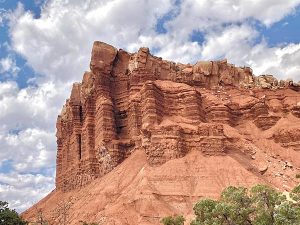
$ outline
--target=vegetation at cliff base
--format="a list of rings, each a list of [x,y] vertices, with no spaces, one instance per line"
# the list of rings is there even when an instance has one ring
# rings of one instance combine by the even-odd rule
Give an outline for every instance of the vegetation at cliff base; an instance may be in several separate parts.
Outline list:
[[[249,190],[243,187],[236,187],[230,186],[223,191],[219,200],[203,199],[196,203],[193,209],[194,210],[195,218],[189,225],[293,225],[300,224],[300,185],[294,188],[288,197],[283,193],[279,192],[272,188],[265,185],[258,185],[253,187]],[[181,215],[175,217],[167,217],[162,219],[161,222],[165,225],[184,225],[184,219]],[[179,220],[176,218],[182,218]]]
[[[0,201],[0,225],[24,225],[29,224],[21,218],[15,210],[9,209],[8,204],[7,202]]]
[[[179,216],[171,217],[173,216],[169,216],[164,218],[160,221],[165,225],[184,225],[185,220],[183,216]]]

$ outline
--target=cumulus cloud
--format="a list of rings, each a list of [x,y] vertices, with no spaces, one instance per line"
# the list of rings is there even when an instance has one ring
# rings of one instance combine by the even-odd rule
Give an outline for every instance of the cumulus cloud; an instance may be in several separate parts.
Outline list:
[[[100,40],[134,52],[139,46],[149,46],[158,55],[168,59],[187,63],[202,59],[216,59],[225,56],[231,61],[240,65],[245,65],[254,60],[249,52],[256,48],[255,41],[259,35],[254,23],[260,23],[265,26],[270,26],[295,11],[296,7],[300,4],[300,0],[252,1],[233,0],[217,1],[213,2],[206,0],[183,0],[179,2],[174,0],[160,1],[136,1],[114,0],[99,1],[95,0],[83,1],[65,1],[54,0],[46,2],[42,10],[40,18],[36,18],[32,12],[24,10],[21,3],[10,17],[11,25],[12,48],[28,60],[28,64],[36,71],[44,75],[47,79],[65,81],[80,80],[83,71],[88,69],[91,47],[94,40]],[[192,41],[191,36],[196,32],[204,32],[204,44]],[[166,29],[166,33],[160,35],[156,31],[156,27],[159,22]],[[257,63],[251,63],[255,72],[270,72],[260,70],[263,66]],[[272,70],[282,78],[291,76],[278,71],[283,68],[278,66],[278,70]],[[275,52],[282,47],[272,48],[265,46],[266,50]],[[161,19],[167,15],[171,17],[165,21]]]
[[[46,169],[50,169],[54,170],[55,152],[56,148],[55,143],[55,134],[52,132],[47,132],[43,130],[35,129],[26,129],[19,132],[18,131],[7,134],[0,137],[0,149],[5,149],[8,151],[2,151],[0,154],[1,159],[9,160],[12,164],[13,169],[18,172],[36,172],[45,171]]]
[[[119,47],[125,47],[135,42],[140,34],[153,34],[157,19],[169,11],[172,5],[172,0],[163,1],[153,0],[155,1],[139,0],[127,1],[123,0],[115,1],[61,1],[55,0],[48,2],[43,10],[40,18],[36,19],[32,13],[27,11],[22,13],[22,5],[20,5],[12,17],[14,21],[11,26],[12,45],[16,52],[22,55],[35,70],[44,75],[49,79],[56,79],[64,81],[73,79],[79,80],[84,70],[88,69],[90,53],[93,41],[100,40],[110,43]]]
[[[252,27],[246,24],[229,26],[219,31],[210,33],[205,37],[205,41],[202,45],[201,57],[205,60],[227,58],[230,62],[240,66],[248,66],[252,67],[254,72],[256,75],[267,74],[271,74],[280,79],[292,79],[296,81],[300,81],[300,68],[299,64],[300,44],[296,44],[292,43],[284,45],[272,47],[269,47],[265,40],[256,43],[259,33]]]
[[[258,36],[258,32],[248,25],[243,25],[239,26],[237,25],[233,25],[223,29],[217,32],[214,31],[207,34],[205,43],[203,45],[202,57],[206,60],[220,58],[228,57],[232,62],[239,64],[245,64],[245,53],[251,51],[251,45],[254,39]]]
[[[5,81],[0,83],[0,150],[0,167],[9,161],[12,171],[8,174],[0,173],[0,197],[10,202],[21,211],[30,205],[29,198],[36,199],[42,196],[53,187],[53,178],[56,148],[55,139],[55,121],[64,101],[68,97],[72,82],[81,80],[83,72],[88,69],[91,49],[93,41],[100,40],[130,51],[135,51],[142,46],[148,46],[157,55],[167,59],[188,63],[193,63],[199,60],[211,60],[226,58],[231,62],[241,66],[249,64],[257,75],[267,73],[275,74],[279,78],[292,78],[300,80],[300,43],[291,43],[270,47],[258,31],[257,26],[271,27],[275,23],[294,12],[300,0],[228,0],[220,1],[198,0],[168,0],[164,1],[154,0],[86,0],[51,0],[45,1],[35,0],[36,4],[42,4],[39,18],[30,11],[26,11],[20,2],[14,12],[0,14],[0,19],[9,20],[10,45],[9,50],[22,56],[30,67],[39,75],[32,79],[29,86],[21,89],[15,81]],[[19,70],[13,55],[0,59],[0,73],[14,74]],[[192,37],[199,32],[203,36],[199,39]],[[162,28],[163,32],[158,32],[158,26]]]
[[[52,83],[44,83],[37,86],[30,86],[26,88],[20,89],[15,81],[0,82],[0,150],[0,171],[3,171],[0,175],[0,198],[10,202],[12,207],[15,207],[19,212],[31,205],[35,201],[49,192],[54,185],[55,158],[56,154],[55,129],[55,123],[56,117],[59,112],[67,91],[62,85],[58,86]],[[3,174],[6,170],[10,174]]]
[[[5,125],[5,130],[19,129],[21,130],[32,127],[37,127],[46,130],[54,130],[56,117],[65,99],[64,98],[69,91],[62,85],[55,84],[51,82],[41,84],[38,86],[30,86],[20,90],[15,82],[9,81],[11,82],[4,82],[0,83],[0,112],[1,110],[0,119],[0,124]]]
[[[20,212],[24,211],[35,203],[43,197],[53,189],[53,185],[54,181],[53,175],[51,176],[45,176],[41,174],[31,175],[33,174],[26,174],[10,173],[8,174],[0,173],[0,199],[3,200],[8,201],[11,208],[16,209]]]
[[[199,60],[215,60],[227,58],[229,62],[233,63],[239,66],[251,66],[256,75],[265,74],[272,74],[281,79],[289,79],[300,80],[300,71],[297,61],[298,57],[297,50],[300,44],[288,43],[282,43],[277,46],[270,47],[266,41],[262,38],[257,28],[258,24],[268,27],[284,18],[288,14],[293,14],[300,1],[263,1],[215,1],[213,4],[209,1],[200,1],[182,0],[178,11],[178,6],[171,8],[178,13],[172,13],[173,18],[165,22],[164,26],[167,32],[163,34],[140,35],[135,43],[129,45],[130,49],[135,49],[139,46],[148,46],[156,51],[156,54],[165,58],[186,63],[190,62],[193,63]],[[202,34],[201,41],[194,41],[190,39],[197,32]]]
[[[15,59],[11,56],[10,55],[8,56],[0,59],[0,74],[9,74],[11,76],[15,77],[18,73],[20,70],[20,69],[16,64],[16,63]]]
[[[267,43],[263,41],[263,42],[253,47],[247,56],[247,61],[250,66],[255,68],[255,72],[258,74],[271,74],[275,75],[278,79],[292,79],[296,81],[300,81],[300,66],[299,62],[300,58],[300,43],[296,44],[292,43],[281,47],[271,47],[273,48],[268,47]]]
[[[205,31],[213,28],[214,29],[219,26],[230,23],[240,23],[249,20],[256,20],[267,26],[269,26],[278,21],[288,14],[294,11],[299,4],[300,0],[263,0],[265,1],[257,0],[226,0],[220,1],[200,0],[183,0],[180,9],[180,13],[173,19],[167,25],[170,30],[175,32],[180,31],[180,35],[187,35],[194,30],[200,30]]]
[[[13,167],[16,171],[23,172],[39,172],[41,169],[54,168],[56,148],[55,139],[55,121],[58,114],[67,94],[68,90],[62,85],[58,85],[50,82],[41,84],[35,87],[31,86],[20,90],[16,82],[11,81],[0,83],[0,144],[0,149],[4,149],[0,153],[0,163],[6,160],[11,160],[13,163]]]

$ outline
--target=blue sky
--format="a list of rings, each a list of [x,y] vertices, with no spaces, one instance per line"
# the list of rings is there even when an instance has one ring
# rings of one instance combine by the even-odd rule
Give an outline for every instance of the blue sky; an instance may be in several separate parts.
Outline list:
[[[10,43],[9,33],[9,29],[8,24],[4,24],[4,25],[0,27],[0,39],[1,47],[0,56],[1,58],[5,57],[10,53],[14,55],[14,59],[16,60],[16,65],[20,68],[20,72],[18,74],[15,78],[20,88],[23,88],[27,86],[27,81],[31,78],[37,75],[34,70],[31,69],[30,65],[26,65],[26,61],[24,58],[17,54],[12,53],[7,49],[6,45]],[[42,1],[28,0],[26,0],[26,4],[24,4],[24,6],[25,10],[29,10],[30,11],[34,14],[36,18],[40,17],[41,7],[43,3]],[[15,10],[17,6],[19,1],[11,0],[7,0],[3,1],[0,4],[0,8],[5,10],[7,11],[11,11]],[[0,76],[0,81],[4,81],[8,78],[4,76]]]
[[[261,31],[262,36],[266,38],[267,41],[270,46],[275,46],[287,43],[299,43],[300,41],[300,9],[298,6],[294,14],[292,14],[286,17],[280,21],[276,23],[270,27],[262,27],[260,33]]]
[[[93,41],[100,40],[130,51],[135,51],[142,46],[148,46],[154,54],[170,60],[193,63],[199,60],[213,60],[225,58],[230,62],[240,66],[251,66],[256,74],[272,74],[279,79],[291,78],[300,82],[300,0],[253,0],[249,1],[235,0],[212,1],[206,0],[93,0],[82,1],[78,0],[28,0],[24,1],[0,0],[0,149],[0,200],[9,201],[12,207],[21,212],[54,188],[55,164],[56,151],[55,128],[56,117],[69,94],[71,84],[75,81],[80,81],[84,71],[88,70],[90,54]]]

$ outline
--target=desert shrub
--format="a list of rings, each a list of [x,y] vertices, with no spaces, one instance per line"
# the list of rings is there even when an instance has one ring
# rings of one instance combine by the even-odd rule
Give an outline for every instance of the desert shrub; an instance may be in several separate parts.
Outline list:
[[[90,223],[83,221],[81,221],[79,222],[83,224],[81,225],[99,225],[99,224],[94,222]]]
[[[173,216],[169,216],[164,218],[161,220],[161,224],[162,223],[165,225],[184,225],[184,222],[185,220],[183,216],[177,216],[171,217]]]
[[[29,223],[25,221],[18,215],[18,214],[15,210],[9,209],[8,204],[7,202],[0,201],[0,225],[25,225]]]
[[[195,218],[191,223],[191,225],[267,225],[293,225],[300,224],[300,185],[293,189],[290,194],[291,199],[287,199],[286,195],[272,188],[265,185],[257,185],[248,190],[247,188],[231,186],[223,190],[223,191],[219,200],[203,199],[196,203],[193,209],[194,210]],[[179,224],[183,225],[185,220],[182,216],[180,221],[176,223],[175,217],[165,217],[161,222],[165,225],[175,225]]]

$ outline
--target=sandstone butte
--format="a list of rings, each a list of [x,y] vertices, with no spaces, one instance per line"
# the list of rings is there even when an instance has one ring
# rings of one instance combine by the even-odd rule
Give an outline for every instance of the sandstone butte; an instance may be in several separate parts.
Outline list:
[[[109,225],[127,224],[132,225],[158,224],[161,218],[168,215],[185,215],[188,223],[193,217],[192,208],[196,201],[204,197],[217,198],[222,190],[229,185],[250,187],[258,183],[267,184],[284,191],[288,191],[298,184],[296,174],[300,174],[300,84],[290,80],[279,81],[270,75],[254,76],[251,69],[247,67],[237,67],[225,61],[200,61],[193,65],[176,63],[151,55],[148,48],[140,48],[137,53],[130,53],[99,41],[93,45],[89,72],[85,72],[81,83],[74,83],[70,96],[57,119],[57,147],[56,188],[46,197],[21,215],[29,221],[36,221],[38,211],[42,211],[45,218],[52,224],[59,224],[56,212],[59,204],[68,203],[70,208],[67,212],[68,224],[76,225],[83,221]]]

